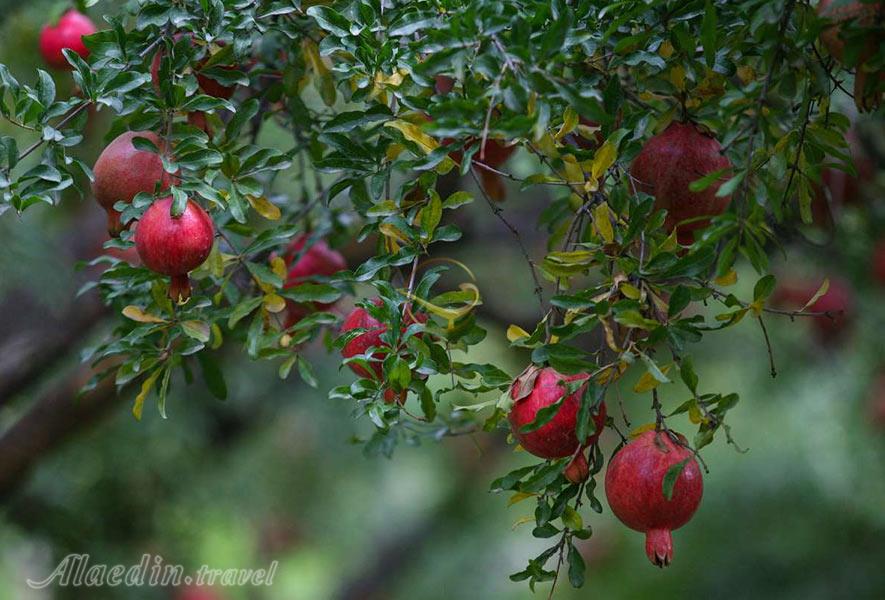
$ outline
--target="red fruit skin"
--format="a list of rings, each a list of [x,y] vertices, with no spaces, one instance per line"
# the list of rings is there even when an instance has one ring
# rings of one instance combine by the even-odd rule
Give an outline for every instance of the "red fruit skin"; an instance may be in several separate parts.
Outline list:
[[[874,279],[881,285],[885,285],[885,238],[876,243],[873,251],[872,260],[872,271]]]
[[[364,354],[370,347],[379,348],[388,346],[381,339],[381,335],[386,332],[387,326],[371,316],[365,308],[357,306],[345,319],[341,328],[342,333],[358,328],[368,330],[349,341],[340,352],[345,359]],[[352,371],[361,377],[381,379],[383,370],[381,361],[386,354],[376,351],[372,356],[380,360],[370,363],[371,372],[360,365],[353,363],[348,364]],[[403,330],[415,322],[426,323],[428,318],[426,314],[407,312]],[[371,302],[377,306],[381,306],[382,301],[377,298]],[[384,398],[388,400],[387,393]]]
[[[518,385],[511,386],[511,397],[514,403],[508,416],[513,436],[525,450],[536,456],[547,459],[563,458],[574,454],[579,448],[579,442],[575,431],[583,386],[564,400],[555,416],[547,423],[538,429],[528,433],[520,433],[521,428],[535,420],[538,411],[558,401],[566,391],[564,383],[587,379],[587,374],[579,374],[568,376],[561,374],[551,367],[540,369],[531,392],[528,396],[517,400]],[[601,403],[594,421],[597,430],[586,440],[586,445],[591,445],[597,441],[604,427],[606,415],[605,403]]]
[[[199,85],[203,92],[207,95],[223,99],[228,99],[233,95],[236,90],[236,86],[227,87],[208,77],[200,73],[199,71],[208,59],[205,59],[197,65],[195,75]],[[155,89],[159,91],[160,87],[159,74],[163,52],[162,48],[155,53],[152,60],[150,70],[153,85]],[[232,70],[237,69],[233,66],[221,66],[221,68]],[[174,36],[175,42],[179,40],[183,34],[177,34]],[[219,42],[218,45],[223,47],[223,42]]]
[[[437,75],[435,78],[435,90],[437,94],[441,95],[445,95],[451,92],[454,87],[455,81],[452,77],[445,75]]]
[[[686,524],[693,516],[701,501],[703,492],[703,483],[700,469],[691,451],[675,443],[666,432],[647,431],[631,441],[615,454],[608,466],[605,479],[605,490],[609,505],[619,520],[632,529],[646,534],[646,553],[652,564],[661,567],[668,566],[674,557],[671,532]],[[663,480],[671,466],[687,461],[673,488],[672,498],[668,501],[663,494]]]
[[[118,237],[123,228],[120,222],[120,214],[112,208],[117,201],[130,202],[139,192],[153,193],[159,182],[161,191],[169,187],[173,181],[173,177],[164,171],[160,155],[136,149],[132,141],[135,137],[146,138],[162,150],[163,143],[159,136],[149,131],[127,131],[116,138],[102,151],[93,168],[95,179],[91,187],[96,200],[108,213],[108,231],[114,237]]]
[[[190,271],[200,266],[208,257],[212,248],[215,232],[213,221],[209,215],[195,202],[188,200],[184,212],[178,218],[173,218],[170,213],[173,200],[171,196],[156,201],[149,207],[140,220],[135,235],[136,249],[144,265],[152,271],[172,277],[169,293],[174,300],[187,299],[191,295],[187,275]]]
[[[584,482],[589,478],[590,472],[589,465],[582,451],[571,460],[564,470],[563,473],[566,479],[572,483],[577,484]]]
[[[66,48],[72,50],[84,59],[88,58],[89,52],[82,40],[83,36],[91,35],[97,31],[95,24],[85,15],[73,9],[66,11],[55,25],[45,25],[41,30],[39,38],[39,46],[41,54],[44,60],[50,67],[60,69],[72,69],[61,51]]]
[[[309,238],[308,234],[303,234],[290,243],[283,258],[287,265],[288,273],[284,288],[290,289],[302,284],[314,281],[317,276],[328,277],[347,268],[346,262],[342,254],[329,247],[325,240],[316,240],[306,251],[302,251]],[[311,312],[329,310],[334,304],[311,303],[303,304],[287,301],[287,307],[286,328],[291,327]]]
[[[720,153],[721,147],[717,140],[701,131],[692,123],[673,122],[661,133],[648,140],[634,160],[630,171],[637,189],[655,197],[655,208],[668,210],[665,226],[669,232],[678,226],[678,233],[687,241],[686,235],[707,226],[709,220],[700,220],[678,225],[682,221],[704,216],[712,217],[724,213],[732,197],[716,198],[716,193],[727,175],[700,192],[690,192],[689,184],[714,171],[732,167],[729,159]]]

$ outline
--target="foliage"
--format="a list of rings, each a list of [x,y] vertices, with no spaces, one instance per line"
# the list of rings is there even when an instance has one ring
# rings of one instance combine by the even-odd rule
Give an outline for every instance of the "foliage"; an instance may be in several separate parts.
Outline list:
[[[58,100],[52,76],[43,71],[27,86],[0,64],[0,115],[35,135],[35,145],[20,150],[12,137],[0,137],[0,210],[24,211],[36,203],[54,204],[67,187],[86,193],[92,170],[69,151],[81,142],[90,106],[116,112],[112,136],[126,129],[156,131],[172,144],[162,157],[166,171],[181,178],[172,190],[175,213],[191,197],[209,209],[220,235],[210,257],[196,273],[195,299],[178,306],[165,297],[168,279],[110,256],[99,259],[110,266],[93,286],[122,316],[111,338],[91,351],[89,359],[101,371],[89,385],[111,376],[121,388],[134,383],[134,415],[140,418],[145,401],[155,393],[161,415],[174,375],[190,382],[197,368],[216,397],[225,398],[227,385],[212,352],[226,343],[241,345],[250,359],[278,361],[281,378],[295,367],[305,383],[317,385],[300,347],[323,335],[330,349],[341,349],[359,330],[335,337],[336,314],[319,310],[287,327],[281,317],[286,301],[331,303],[361,284],[371,286],[382,302],[362,305],[385,326],[384,346],[345,361],[359,366],[380,361],[382,374],[332,389],[332,397],[350,400],[377,427],[365,449],[389,455],[397,443],[505,427],[512,376],[496,365],[455,361],[452,351],[468,352],[487,335],[475,316],[483,287],[465,266],[444,257],[461,235],[451,213],[489,208],[511,230],[537,288],[538,322],[530,332],[514,326],[507,333],[513,346],[531,350],[531,360],[566,373],[592,373],[578,428],[592,429],[590,410],[613,384],[636,371],[636,391],[653,395],[654,427],[684,412],[697,429],[692,446],[699,451],[720,432],[732,441],[726,415],[739,401],[733,392],[705,390],[691,363],[690,346],[711,331],[731,327],[749,315],[761,325],[775,284],[767,260],[780,228],[811,218],[811,200],[825,164],[853,172],[844,135],[850,120],[832,109],[831,99],[843,75],[817,43],[825,23],[806,2],[782,1],[557,1],[486,2],[475,0],[372,1],[140,0],[107,17],[107,28],[88,38],[89,61],[67,51],[78,96]],[[713,133],[734,165],[732,171],[697,178],[696,192],[724,177],[719,196],[733,195],[730,211],[713,219],[689,247],[680,245],[649,195],[636,192],[627,170],[647,137],[679,119],[694,121]],[[566,461],[539,462],[496,479],[491,488],[515,492],[510,501],[535,500],[533,536],[558,540],[511,579],[534,583],[555,580],[563,563],[574,586],[583,584],[584,564],[572,541],[592,535],[579,510],[584,503],[600,513],[596,479],[605,459],[595,444],[591,449],[591,479],[572,485],[561,474]],[[546,257],[531,257],[502,206],[480,185],[442,197],[437,184],[456,173],[478,182],[483,171],[552,195],[539,224],[550,234]],[[301,232],[338,243],[350,238],[375,246],[374,256],[346,271],[310,285],[285,288],[286,270],[276,254]],[[516,147],[531,158],[533,173],[522,178],[483,162],[487,142]],[[759,276],[752,299],[742,300],[723,290],[734,283],[738,257],[747,259]],[[689,393],[665,416],[658,393],[679,377]],[[440,399],[455,391],[494,399],[444,412]],[[121,208],[124,222],[136,221],[154,198],[145,193]],[[289,148],[262,146],[264,128],[281,128],[292,134]],[[196,74],[237,90],[230,99],[205,95]],[[388,388],[416,399],[420,415],[383,399]],[[296,178],[301,190],[290,198],[275,193],[275,182],[283,176]],[[455,291],[439,289],[445,272],[470,279]],[[692,308],[715,302],[722,310],[711,322]],[[425,325],[404,319],[414,307],[435,316]],[[437,87],[440,76],[455,81],[449,94]],[[192,114],[205,113],[208,127],[194,127]],[[131,233],[105,247],[128,248]],[[149,72],[158,55],[158,86]],[[542,280],[556,288],[547,298]]]

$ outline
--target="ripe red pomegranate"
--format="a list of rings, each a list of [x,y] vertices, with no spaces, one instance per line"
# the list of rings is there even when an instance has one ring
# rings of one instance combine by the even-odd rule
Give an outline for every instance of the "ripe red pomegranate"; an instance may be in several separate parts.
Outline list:
[[[170,212],[173,201],[171,196],[156,201],[149,207],[140,220],[135,235],[136,249],[145,266],[155,272],[171,276],[169,295],[174,301],[188,300],[191,293],[188,273],[202,264],[208,257],[212,248],[215,232],[212,218],[194,201],[188,200],[184,212],[178,217],[172,217]]]
[[[700,503],[703,491],[702,475],[698,464],[690,450],[674,442],[666,432],[646,431],[617,452],[608,465],[605,481],[605,490],[609,505],[617,518],[632,529],[646,534],[646,553],[652,564],[661,567],[668,566],[673,559],[673,545],[671,532],[686,524],[692,517]],[[664,479],[669,469],[683,461],[684,466],[675,483],[671,499],[667,501],[663,489]],[[685,444],[685,438],[676,433],[681,442]]]
[[[547,459],[561,458],[573,455],[579,448],[579,442],[576,434],[577,418],[584,386],[567,397],[554,417],[539,429],[526,433],[521,433],[522,428],[535,420],[538,411],[557,402],[566,392],[565,383],[585,380],[589,377],[585,374],[565,376],[550,367],[538,368],[533,366],[525,370],[513,383],[510,392],[513,403],[509,416],[513,436],[525,450],[536,456]],[[594,418],[596,429],[584,444],[591,445],[597,441],[605,425],[606,409],[603,402]],[[578,475],[581,471],[579,453],[571,472]]]
[[[44,61],[51,67],[59,69],[71,69],[61,50],[69,49],[75,52],[84,59],[88,58],[89,52],[82,40],[83,36],[91,35],[97,31],[95,24],[85,15],[72,9],[65,12],[55,25],[47,24],[41,30],[39,38],[39,48]]]
[[[885,19],[885,2],[868,2],[837,0],[820,0],[817,9],[819,15],[830,20],[832,24],[824,29],[821,35],[821,39],[831,55],[839,62],[843,62],[846,43],[842,35],[842,27],[846,22],[856,20],[859,26],[871,29],[865,36],[863,48],[857,60],[854,88],[854,96],[857,109],[863,112],[875,109],[881,102],[881,93],[867,85],[869,74],[864,64],[876,53],[880,44],[885,38],[883,31],[883,19]],[[878,75],[881,83],[885,76],[881,71]]]
[[[358,306],[346,317],[341,327],[342,333],[355,329],[366,329],[366,331],[352,339],[341,350],[342,357],[347,358],[364,354],[371,348],[388,348],[387,344],[381,340],[381,335],[386,332],[387,326],[376,319],[364,308]],[[383,374],[382,362],[387,354],[383,352],[374,352],[372,358],[377,359],[370,362],[370,371],[360,365],[353,363],[348,364],[352,371],[361,377],[381,379]],[[403,326],[403,330],[413,323],[426,323],[428,318],[425,313],[414,313],[408,309]],[[384,394],[385,401],[389,403],[396,401],[401,404],[405,401],[406,393],[402,392],[398,397],[392,389],[387,388]],[[380,306],[382,301],[377,298],[372,301],[376,306]]]
[[[885,239],[883,239],[878,241],[874,247],[872,259],[872,269],[875,280],[881,285],[885,285]]]
[[[702,131],[693,123],[673,122],[661,133],[648,140],[632,163],[630,172],[638,190],[655,196],[655,208],[668,210],[665,226],[669,232],[678,226],[677,233],[683,243],[691,241],[696,230],[706,227],[709,221],[700,219],[687,223],[680,223],[686,220],[719,215],[725,211],[731,199],[730,195],[720,198],[715,195],[727,175],[700,192],[691,192],[688,185],[712,172],[732,167],[729,159],[721,153],[721,147],[717,140]]]
[[[575,456],[564,469],[563,473],[566,479],[572,483],[577,484],[584,482],[589,478],[590,470],[587,460],[582,451]]]
[[[435,90],[437,94],[441,95],[445,95],[451,92],[454,87],[455,81],[452,77],[445,75],[437,75],[435,78]]]
[[[108,212],[108,231],[112,237],[118,237],[123,228],[120,222],[120,214],[112,208],[117,201],[130,202],[139,192],[154,193],[159,183],[159,191],[165,190],[173,181],[172,176],[165,172],[159,155],[151,152],[136,149],[132,142],[135,137],[146,138],[159,148],[163,149],[163,142],[155,133],[148,131],[127,131],[116,138],[102,151],[94,166],[94,181],[92,187],[97,202]]]
[[[346,262],[342,254],[328,246],[325,240],[317,240],[304,251],[304,247],[309,240],[308,234],[303,234],[290,243],[283,257],[288,267],[288,273],[284,288],[289,289],[314,281],[316,277],[328,277],[347,268]],[[330,308],[333,304],[317,304],[311,303],[303,304],[287,301],[286,329],[291,327],[310,313],[316,310],[323,311]]]

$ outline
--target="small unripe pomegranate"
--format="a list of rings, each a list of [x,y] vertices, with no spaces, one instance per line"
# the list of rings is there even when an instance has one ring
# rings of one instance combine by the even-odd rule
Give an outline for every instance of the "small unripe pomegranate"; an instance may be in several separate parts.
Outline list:
[[[617,518],[632,529],[646,534],[646,553],[652,564],[661,567],[668,566],[673,559],[673,545],[671,532],[685,525],[693,516],[701,501],[703,490],[702,476],[698,464],[690,450],[674,442],[666,432],[647,431],[628,443],[616,453],[609,463],[605,479],[605,490],[609,505]],[[683,462],[685,463],[675,482],[670,500],[665,497],[663,487],[664,479],[670,468]],[[684,444],[685,438],[676,434]]]
[[[357,306],[345,319],[341,327],[342,333],[355,329],[365,329],[365,331],[349,341],[341,350],[341,355],[345,359],[364,354],[371,348],[388,348],[387,344],[380,337],[387,331],[387,325],[374,318],[365,308]],[[375,360],[369,362],[371,372],[362,366],[354,363],[347,363],[352,371],[361,377],[381,379],[383,375],[382,361],[387,355],[383,352],[376,352],[371,355]],[[403,331],[413,323],[426,323],[428,318],[425,313],[417,313],[407,310],[403,325]],[[388,388],[384,394],[385,401],[389,403],[396,401],[402,404],[405,400],[406,394],[402,393],[398,396],[393,390]],[[372,301],[377,307],[382,304],[381,299],[376,298]]]
[[[451,92],[454,87],[455,79],[446,75],[437,75],[435,78],[435,92],[440,95],[445,95]]]
[[[62,49],[69,49],[75,52],[84,59],[88,58],[89,52],[82,39],[83,36],[91,35],[97,31],[95,24],[85,15],[72,9],[65,12],[55,25],[46,24],[42,29],[39,38],[39,48],[44,61],[51,67],[59,69],[67,69],[71,68],[64,56]]]
[[[589,377],[585,374],[565,376],[550,367],[540,368],[533,368],[528,369],[514,381],[510,391],[511,397],[514,401],[508,416],[513,436],[525,450],[536,456],[547,459],[562,458],[575,454],[580,445],[576,433],[577,419],[581,403],[581,396],[585,386],[580,387],[563,401],[558,411],[551,420],[536,430],[522,434],[521,429],[535,420],[538,411],[557,402],[567,392],[566,383],[585,380]],[[606,409],[603,402],[594,416],[595,432],[586,440],[585,445],[590,445],[597,441],[605,425]],[[574,472],[580,472],[580,465],[575,465]]]
[[[655,209],[667,209],[665,226],[669,232],[678,227],[677,233],[683,242],[690,242],[696,230],[706,227],[710,220],[702,219],[681,223],[690,219],[715,216],[724,212],[731,200],[730,196],[719,198],[716,193],[727,174],[700,192],[693,192],[688,188],[691,183],[713,172],[732,167],[729,159],[721,153],[721,146],[716,139],[703,132],[693,123],[673,122],[661,133],[650,138],[633,161],[630,172],[637,190],[655,196]]]
[[[160,191],[167,189],[172,182],[173,177],[164,171],[161,158],[158,154],[136,149],[132,140],[137,137],[147,139],[162,149],[163,143],[159,136],[149,131],[127,131],[115,138],[101,153],[94,166],[95,179],[92,185],[93,192],[97,202],[106,210],[108,217],[108,231],[111,236],[118,237],[123,228],[120,222],[120,214],[112,208],[116,202],[121,201],[129,203],[139,192],[154,193],[158,186]]]
[[[179,217],[173,217],[170,213],[173,201],[172,196],[156,200],[147,210],[139,221],[135,235],[136,248],[143,263],[149,270],[172,277],[168,295],[175,301],[183,301],[189,299],[191,292],[188,273],[201,265],[208,257],[212,248],[215,232],[212,219],[199,205],[191,200],[187,201],[184,212]]]
[[[885,285],[885,238],[876,243],[873,251],[872,266],[873,275],[876,281],[881,285]]]
[[[328,246],[325,240],[316,240],[307,250],[303,250],[310,237],[306,234],[303,234],[290,243],[283,257],[288,267],[288,273],[284,288],[289,289],[314,281],[316,277],[328,277],[347,268],[346,262],[342,254]],[[290,327],[315,310],[323,311],[331,308],[332,304],[311,303],[303,304],[287,301],[286,329]]]
[[[881,102],[881,93],[868,89],[867,80],[869,75],[877,76],[876,73],[868,73],[864,65],[877,51],[880,44],[885,37],[883,33],[883,20],[885,20],[885,2],[868,2],[837,0],[820,0],[817,9],[819,15],[832,21],[831,25],[825,28],[821,34],[821,40],[831,55],[839,62],[844,62],[845,41],[842,35],[842,26],[847,22],[856,20],[859,26],[871,29],[865,35],[863,47],[857,61],[854,86],[854,97],[857,108],[862,112],[875,109]],[[880,83],[885,74],[878,72]]]

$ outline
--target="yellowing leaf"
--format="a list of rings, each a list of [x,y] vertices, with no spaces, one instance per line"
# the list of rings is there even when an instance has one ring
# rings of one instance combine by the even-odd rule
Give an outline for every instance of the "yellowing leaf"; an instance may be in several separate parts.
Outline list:
[[[400,119],[386,122],[383,126],[394,128],[401,132],[406,139],[418,145],[425,154],[428,154],[439,147],[439,142],[431,136],[424,132],[420,126]]]
[[[648,423],[638,426],[629,432],[629,438],[634,439],[648,431],[653,431],[657,425],[653,422],[652,423]]]
[[[223,343],[223,337],[221,329],[219,325],[215,323],[211,324],[212,341],[209,347],[214,350],[220,348]]]
[[[637,393],[644,393],[655,389],[660,383],[652,374],[646,371],[634,386],[633,391]]]
[[[737,272],[732,268],[728,273],[722,276],[715,278],[715,283],[721,286],[729,286],[733,285],[737,282],[738,278]]]
[[[567,107],[563,114],[563,122],[560,128],[554,137],[558,141],[573,131],[578,124],[579,120],[579,116],[571,107]]]
[[[811,298],[801,309],[801,311],[804,311],[814,304],[819,298],[826,294],[829,288],[830,283],[828,278],[825,278],[820,287]]]
[[[669,76],[670,81],[678,91],[685,91],[685,69],[680,65],[675,65],[670,69]]]
[[[530,334],[520,327],[511,323],[506,332],[506,336],[508,340],[512,343],[522,339],[530,337]]]
[[[755,71],[751,66],[747,65],[742,65],[737,68],[737,75],[741,82],[745,85],[749,84],[751,82],[755,79]]]
[[[508,507],[518,503],[524,500],[530,498],[538,496],[536,493],[524,492],[517,492],[512,495],[508,501]]]
[[[585,181],[585,175],[583,170],[573,155],[567,154],[562,157],[563,163],[563,167],[566,176],[565,178],[569,183],[576,184],[583,184]]]
[[[153,388],[158,378],[162,371],[162,368],[157,368],[142,384],[141,389],[134,402],[132,410],[133,416],[140,421],[142,416],[144,402],[147,397]]]
[[[168,321],[158,316],[145,312],[140,308],[133,305],[129,305],[122,310],[122,314],[131,320],[142,323],[167,323]]]
[[[634,300],[639,300],[641,297],[641,291],[634,286],[626,282],[622,282],[620,285],[620,290],[623,295],[628,298]]]
[[[530,515],[531,516],[525,516],[520,518],[512,524],[512,531],[523,525],[535,521],[535,517]]]
[[[661,44],[658,51],[659,54],[662,58],[667,59],[673,54],[674,50],[672,43],[668,40],[664,40]]]
[[[278,256],[274,256],[270,262],[270,266],[272,271],[276,276],[285,281],[287,278],[287,266],[285,261],[282,257]]]
[[[259,197],[247,196],[247,200],[255,211],[268,220],[275,221],[281,219],[281,210],[264,196]]]
[[[617,157],[617,149],[610,141],[606,141],[599,149],[594,156],[591,169],[591,175],[593,179],[598,180],[614,163]]]
[[[593,224],[600,236],[604,239],[606,243],[613,243],[614,239],[614,233],[610,219],[610,210],[607,203],[603,202],[593,209]]]
[[[282,297],[274,293],[264,295],[263,301],[264,309],[273,314],[282,312],[286,307],[286,300]]]

